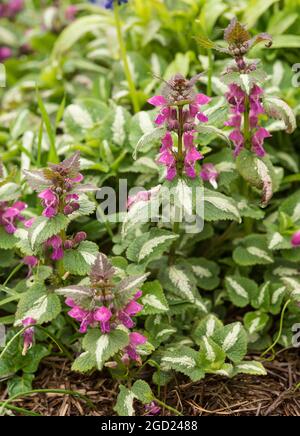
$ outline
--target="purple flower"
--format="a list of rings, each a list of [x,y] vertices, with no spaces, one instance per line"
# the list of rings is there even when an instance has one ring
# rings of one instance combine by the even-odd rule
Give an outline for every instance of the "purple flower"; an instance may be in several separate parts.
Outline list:
[[[241,87],[235,84],[231,84],[229,87],[229,92],[225,94],[230,106],[231,118],[224,124],[227,126],[234,127],[234,129],[229,136],[235,146],[234,156],[237,157],[243,148],[246,146],[245,141],[244,134],[241,129],[242,127],[242,118],[248,115],[246,112],[246,94]],[[264,114],[265,112],[261,100],[263,90],[258,85],[254,84],[251,89],[249,97],[249,132],[252,147],[250,148],[257,156],[262,157],[265,155],[265,151],[263,147],[263,143],[265,138],[271,137],[270,133],[264,128],[259,126],[259,115]]]
[[[104,306],[102,306],[94,312],[94,320],[98,321],[100,322],[100,326],[102,333],[109,333],[110,331],[110,322],[109,322],[112,316],[112,312],[109,309]]]
[[[153,401],[150,403],[145,405],[145,415],[148,416],[153,416],[157,415],[161,412],[161,408],[157,405],[155,401]]]
[[[295,232],[293,236],[292,235],[291,243],[293,247],[299,247],[300,245],[300,230],[296,231],[298,232]]]
[[[127,204],[127,208],[130,209],[133,205],[138,203],[142,201],[149,201],[154,195],[158,194],[158,193],[160,189],[160,185],[148,191],[142,191],[138,192],[135,196],[129,196],[128,199]]]
[[[119,321],[126,327],[130,329],[131,328],[135,326],[135,324],[131,318],[143,310],[143,306],[136,301],[136,300],[142,296],[142,291],[138,291],[135,295],[133,299],[127,304],[125,308],[119,311],[117,316]]]
[[[78,11],[78,9],[76,5],[70,5],[66,8],[65,12],[65,16],[66,20],[70,21],[74,21],[75,18]]]
[[[219,176],[219,174],[215,167],[212,163],[207,163],[203,165],[202,168],[200,175],[202,179],[202,180],[210,182],[212,186],[216,189],[218,188],[218,185],[217,180]]]
[[[34,324],[36,324],[36,320],[30,317],[26,318],[27,319],[22,320],[22,324],[24,327],[28,327],[23,333],[22,335],[24,339],[24,343],[22,355],[24,356],[26,355],[28,350],[32,347],[34,338],[34,327],[31,326]]]
[[[38,196],[42,201],[42,206],[44,207],[43,216],[48,217],[46,218],[51,218],[57,215],[58,211],[59,202],[59,198],[58,195],[49,188],[41,192]]]
[[[51,254],[51,259],[55,261],[61,260],[64,256],[63,246],[63,242],[60,236],[56,235],[54,235],[46,241],[46,247],[49,247],[53,249],[52,256]]]
[[[194,132],[192,131],[190,132],[185,132],[183,137],[185,149],[184,165],[184,169],[187,176],[191,178],[196,178],[195,164],[197,161],[203,159],[203,157],[199,151],[198,151],[194,145]]]
[[[21,12],[24,7],[24,0],[10,0],[8,3],[0,5],[0,17],[10,18],[14,18],[19,12]]]
[[[263,147],[264,139],[272,136],[265,128],[261,127],[260,127],[252,137],[252,151],[256,153],[256,155],[260,157],[264,157],[265,155],[265,151]]]
[[[161,125],[165,124],[168,130],[162,141],[158,163],[166,166],[166,179],[170,181],[174,179],[177,175],[182,176],[183,171],[188,178],[196,178],[195,163],[203,157],[194,145],[197,122],[208,122],[207,116],[202,112],[201,107],[207,104],[211,101],[210,97],[195,91],[194,86],[199,76],[196,76],[190,80],[185,79],[181,74],[176,74],[166,85],[163,90],[163,95],[158,95],[151,98],[147,101],[152,105],[161,109],[155,120],[156,124]],[[173,138],[170,132],[175,132],[178,137],[178,150],[174,146]],[[179,145],[183,143],[184,149]]]
[[[72,308],[68,313],[68,315],[77,321],[81,323],[79,331],[81,333],[86,333],[89,326],[93,327],[99,322],[102,333],[110,333],[110,326],[109,321],[112,316],[111,311],[107,308],[103,306],[97,309],[93,310],[88,310],[80,308],[71,298],[67,298],[65,302],[68,306]]]
[[[147,338],[141,334],[137,332],[134,332],[129,334],[129,340],[130,340],[129,344],[124,350],[124,354],[122,358],[123,363],[128,364],[129,364],[130,360],[130,359],[135,361],[140,362],[141,359],[137,351],[137,347],[147,342]]]
[[[28,266],[28,276],[29,278],[32,274],[32,269],[38,265],[38,258],[34,256],[27,256],[23,258],[23,263]]]
[[[19,201],[15,203],[10,207],[7,206],[7,203],[3,202],[0,202],[0,225],[2,225],[8,234],[14,234],[17,229],[16,226],[16,221],[24,221],[24,217],[22,216],[21,212],[27,208],[27,205],[23,202],[19,202]]]
[[[0,47],[0,62],[3,62],[8,59],[12,57],[12,50],[8,47]]]

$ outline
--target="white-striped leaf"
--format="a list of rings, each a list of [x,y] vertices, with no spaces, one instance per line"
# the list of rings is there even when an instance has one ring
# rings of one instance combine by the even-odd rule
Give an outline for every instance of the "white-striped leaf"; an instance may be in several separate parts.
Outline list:
[[[141,298],[141,301],[144,307],[143,312],[144,315],[151,315],[163,313],[167,312],[169,309],[168,303],[164,295],[162,287],[158,281],[154,281],[152,282],[148,282],[144,284],[142,288],[143,294]]]
[[[233,304],[239,307],[244,307],[248,305],[252,296],[255,296],[257,293],[257,286],[255,282],[245,277],[237,276],[227,276],[225,280],[225,284],[229,297]]]
[[[234,370],[235,374],[245,374],[256,375],[260,375],[262,376],[267,375],[267,371],[266,370],[260,362],[254,361],[244,361],[235,366]]]
[[[75,275],[79,275],[83,276],[89,274],[92,266],[95,262],[99,251],[98,245],[92,242],[88,241],[84,241],[80,243],[77,249],[65,250],[63,261],[64,265],[64,269],[70,273]]]
[[[246,332],[241,323],[238,322],[227,325],[222,329],[217,331],[215,335],[212,338],[216,343],[222,347],[226,354],[229,359],[236,363],[240,362],[246,354],[247,350],[247,336]]]
[[[53,236],[59,234],[61,230],[66,229],[69,222],[68,218],[61,214],[60,214],[50,219],[45,217],[41,217],[37,218],[32,226],[29,230],[29,238],[31,246],[33,250],[40,244],[46,241]]]
[[[286,128],[286,133],[293,133],[297,126],[296,123],[296,118],[294,112],[286,102],[277,97],[271,96],[265,96],[263,100],[263,104],[267,114],[274,119],[278,119],[284,121]]]
[[[209,221],[228,220],[234,220],[240,222],[241,220],[240,214],[237,205],[233,199],[226,196],[220,193],[213,191],[204,188],[204,214],[205,220]]]

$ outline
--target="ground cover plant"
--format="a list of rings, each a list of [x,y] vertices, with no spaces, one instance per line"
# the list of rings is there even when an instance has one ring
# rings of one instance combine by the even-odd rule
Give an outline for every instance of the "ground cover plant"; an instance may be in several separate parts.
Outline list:
[[[81,399],[91,411],[94,406],[90,399],[71,389],[35,388],[46,359],[65,359],[71,371],[85,380],[102,377],[114,383],[117,390],[111,412],[120,416],[178,414],[182,412],[161,395],[181,378],[195,388],[213,375],[219,381],[247,376],[259,381],[268,375],[269,365],[285,349],[291,349],[294,357],[300,344],[300,221],[299,160],[297,152],[299,103],[299,3],[292,1],[159,0],[56,1],[10,1],[0,4],[0,82],[0,381],[3,392],[0,414],[31,414],[27,407],[17,407],[15,401],[35,393],[58,393]],[[297,378],[290,388],[295,399],[299,387]],[[291,414],[300,415],[298,405]]]

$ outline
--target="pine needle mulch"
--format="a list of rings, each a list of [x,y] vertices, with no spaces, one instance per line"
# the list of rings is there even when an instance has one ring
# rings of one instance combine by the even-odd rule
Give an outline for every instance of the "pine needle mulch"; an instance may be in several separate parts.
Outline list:
[[[190,383],[185,379],[177,379],[176,382],[166,388],[162,388],[160,398],[166,403],[177,409],[184,416],[283,416],[300,416],[300,389],[295,389],[296,385],[300,383],[300,350],[289,350],[278,354],[275,360],[270,362],[264,362],[269,374],[265,377],[245,376],[238,376],[233,379],[229,379],[213,376],[207,376],[203,381]],[[77,374],[71,371],[69,362],[62,358],[52,357],[44,360],[34,384],[34,389],[63,389],[75,391],[89,398],[94,405],[94,409],[89,408],[85,401],[75,396],[56,393],[36,394],[14,401],[13,405],[44,416],[71,416],[75,415],[110,416],[115,415],[113,409],[118,391],[118,383],[109,378],[108,374],[95,373],[88,376]],[[1,402],[8,397],[3,383],[0,387],[0,394]],[[137,404],[137,415],[143,415],[143,410]],[[171,413],[165,409],[161,414],[166,416]],[[150,372],[143,375],[150,380]],[[13,414],[18,415],[14,410]]]

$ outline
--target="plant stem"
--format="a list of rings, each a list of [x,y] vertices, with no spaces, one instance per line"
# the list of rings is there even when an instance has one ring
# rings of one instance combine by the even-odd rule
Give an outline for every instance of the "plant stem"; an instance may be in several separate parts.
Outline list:
[[[114,14],[118,40],[120,49],[120,53],[124,68],[124,72],[128,83],[131,99],[134,111],[136,113],[140,111],[140,105],[138,99],[137,93],[133,78],[130,70],[127,53],[126,46],[123,39],[122,32],[122,26],[119,13],[119,6],[117,0],[114,3]]]
[[[178,416],[182,416],[182,415],[179,411],[163,402],[160,400],[156,398],[154,400],[157,404],[166,409],[172,412],[176,415]]]
[[[271,346],[261,354],[261,358],[262,358],[268,354],[271,350],[273,352],[275,346],[276,346],[280,339],[282,333],[283,327],[284,316],[288,306],[291,302],[292,300],[290,299],[288,300],[287,300],[282,310],[280,320],[279,331],[277,336],[275,340]]]

